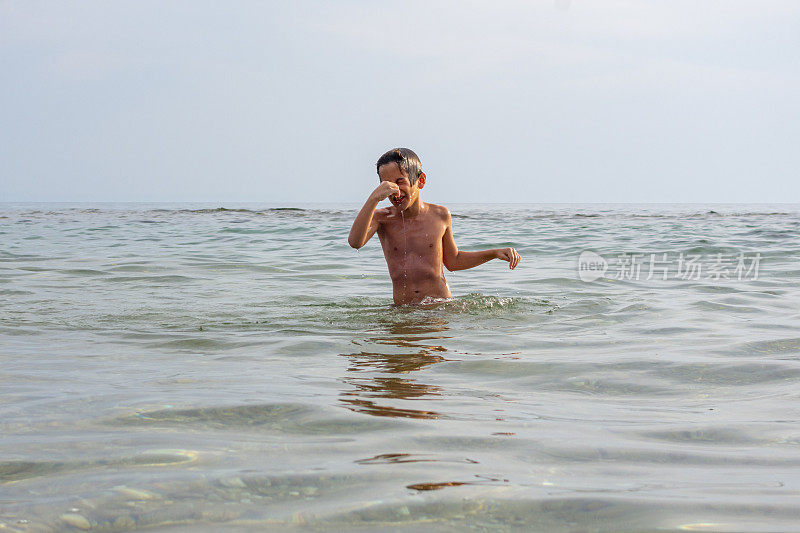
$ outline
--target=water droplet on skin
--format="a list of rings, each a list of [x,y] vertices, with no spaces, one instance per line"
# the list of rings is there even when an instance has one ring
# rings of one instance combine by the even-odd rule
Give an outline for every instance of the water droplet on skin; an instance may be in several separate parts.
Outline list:
[[[400,211],[401,218],[403,230],[404,240],[404,258],[403,267],[404,271],[403,282],[403,291],[405,295],[407,288],[407,236],[405,228],[404,219],[404,215],[403,211]]]

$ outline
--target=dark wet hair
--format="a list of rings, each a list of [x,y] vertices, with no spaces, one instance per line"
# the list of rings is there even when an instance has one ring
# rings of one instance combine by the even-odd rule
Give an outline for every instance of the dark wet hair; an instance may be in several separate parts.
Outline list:
[[[376,164],[376,171],[379,171],[380,167],[393,162],[397,163],[400,169],[406,173],[412,186],[416,183],[420,173],[422,172],[420,159],[415,152],[407,148],[395,148],[383,154],[378,160]]]

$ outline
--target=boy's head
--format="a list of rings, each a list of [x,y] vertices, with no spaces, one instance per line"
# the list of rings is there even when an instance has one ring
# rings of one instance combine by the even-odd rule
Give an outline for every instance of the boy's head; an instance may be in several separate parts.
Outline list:
[[[407,148],[395,148],[384,153],[378,160],[376,164],[376,171],[380,177],[380,167],[386,164],[397,163],[398,167],[407,175],[411,185],[415,184],[421,172],[421,163],[419,158],[415,152]]]
[[[419,189],[425,186],[426,176],[421,169],[421,163],[418,156],[411,150],[406,148],[396,148],[385,153],[377,161],[376,168],[380,181],[390,181],[397,184],[399,192],[389,197],[390,202],[403,212],[419,200]]]

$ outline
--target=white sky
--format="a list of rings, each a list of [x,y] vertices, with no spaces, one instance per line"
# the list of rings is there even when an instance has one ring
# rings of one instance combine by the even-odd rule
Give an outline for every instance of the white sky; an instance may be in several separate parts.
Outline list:
[[[407,145],[420,155],[429,179],[423,199],[444,202],[798,202],[800,191],[800,1],[732,0],[353,1],[214,2],[0,1],[0,201],[146,201],[361,202],[377,184],[373,161],[388,148]]]

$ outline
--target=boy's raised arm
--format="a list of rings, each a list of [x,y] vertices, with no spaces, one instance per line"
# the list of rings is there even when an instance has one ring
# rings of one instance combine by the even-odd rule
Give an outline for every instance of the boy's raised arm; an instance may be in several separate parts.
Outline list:
[[[379,223],[374,216],[375,209],[380,202],[389,196],[399,192],[399,187],[393,182],[384,181],[371,193],[364,205],[356,217],[351,228],[348,238],[348,242],[350,246],[357,249],[363,246],[374,234],[377,231]]]
[[[505,248],[491,249],[471,252],[467,251],[459,251],[455,243],[452,230],[452,217],[446,209],[446,229],[443,238],[443,264],[450,271],[462,270],[472,268],[493,259],[501,259],[509,262],[509,268],[514,269],[522,258],[514,248]]]

